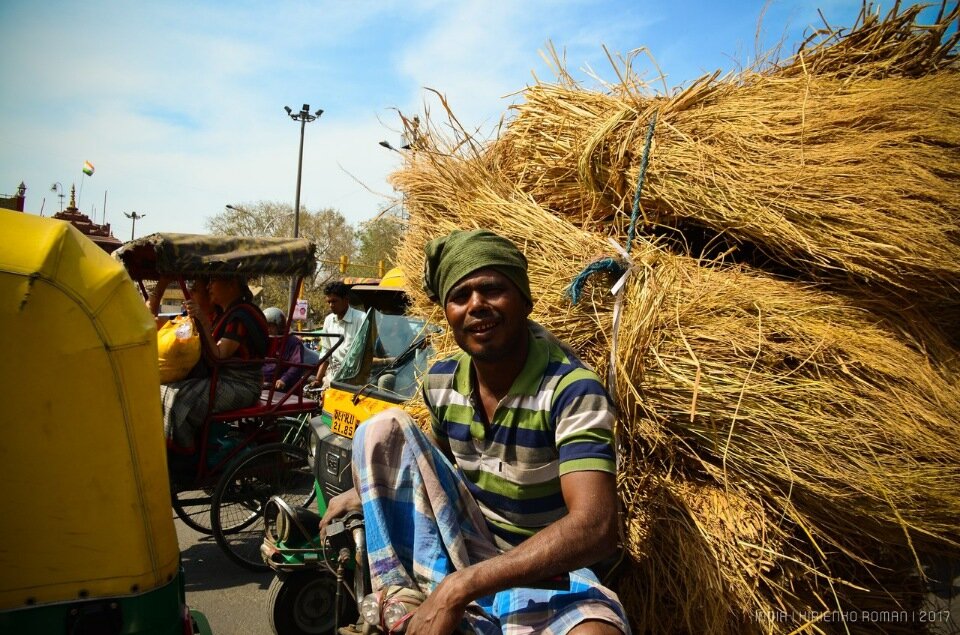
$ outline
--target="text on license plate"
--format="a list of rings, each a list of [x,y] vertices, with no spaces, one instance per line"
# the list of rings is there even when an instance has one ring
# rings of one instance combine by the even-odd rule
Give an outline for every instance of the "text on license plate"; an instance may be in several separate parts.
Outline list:
[[[334,409],[332,419],[331,428],[332,432],[347,438],[353,438],[359,421],[353,414],[339,409]]]

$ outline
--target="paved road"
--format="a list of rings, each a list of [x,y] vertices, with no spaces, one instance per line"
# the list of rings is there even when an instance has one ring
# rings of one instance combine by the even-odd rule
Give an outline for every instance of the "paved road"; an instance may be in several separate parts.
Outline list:
[[[273,577],[273,573],[254,573],[241,568],[229,560],[220,550],[212,536],[205,536],[184,525],[179,519],[175,519],[186,583],[186,599],[189,607],[202,611],[209,620],[214,635],[270,635],[272,631],[269,625],[267,608],[268,588]]]

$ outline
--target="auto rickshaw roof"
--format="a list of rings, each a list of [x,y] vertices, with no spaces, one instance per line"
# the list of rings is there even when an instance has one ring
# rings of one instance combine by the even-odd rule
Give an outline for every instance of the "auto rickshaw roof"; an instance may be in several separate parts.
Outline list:
[[[113,254],[123,264],[134,280],[157,279],[159,275],[175,275],[184,277],[222,275],[276,275],[309,276],[314,272],[316,265],[316,245],[305,238],[281,238],[218,236],[171,233],[157,233],[126,243]]]

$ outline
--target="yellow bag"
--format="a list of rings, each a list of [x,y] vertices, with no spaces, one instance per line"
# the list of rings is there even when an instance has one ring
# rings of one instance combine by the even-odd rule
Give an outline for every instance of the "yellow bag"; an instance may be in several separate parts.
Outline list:
[[[178,381],[185,378],[199,361],[201,353],[201,347],[199,335],[195,329],[191,318],[186,316],[178,316],[164,324],[157,334],[159,368],[161,383],[168,383]]]

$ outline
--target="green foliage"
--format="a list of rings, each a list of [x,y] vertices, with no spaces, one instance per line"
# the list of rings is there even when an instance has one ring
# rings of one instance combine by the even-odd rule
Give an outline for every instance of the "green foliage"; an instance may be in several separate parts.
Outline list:
[[[315,242],[317,246],[316,256],[318,260],[317,273],[313,280],[305,280],[302,297],[309,302],[311,322],[320,323],[328,310],[322,290],[325,284],[339,275],[337,263],[342,254],[354,260],[356,249],[356,238],[354,230],[339,211],[329,208],[313,211],[301,207],[299,227],[299,235]],[[207,220],[207,228],[213,235],[226,235],[271,237],[292,236],[294,215],[292,205],[267,201],[261,201],[227,208]],[[251,281],[251,285],[262,286],[261,306],[278,306],[286,313],[289,308],[290,280],[276,277],[263,277]]]
[[[400,220],[393,216],[382,216],[360,224],[360,228],[356,232],[356,241],[358,246],[356,258],[356,263],[367,266],[358,275],[375,275],[377,264],[380,260],[384,260],[384,272],[395,266],[398,246],[402,237],[403,226]]]

